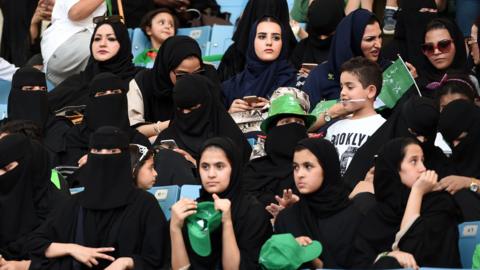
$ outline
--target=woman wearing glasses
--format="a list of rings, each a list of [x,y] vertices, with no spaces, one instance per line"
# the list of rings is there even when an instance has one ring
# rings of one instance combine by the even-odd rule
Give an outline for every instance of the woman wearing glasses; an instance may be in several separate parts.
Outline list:
[[[440,82],[443,76],[447,73],[453,71],[456,73],[463,73],[468,74],[467,65],[467,57],[464,39],[463,35],[456,24],[444,18],[438,18],[431,20],[426,27],[424,38],[424,42],[420,47],[427,61],[423,67],[419,67],[419,83],[421,87],[429,89],[433,87],[430,83],[435,82]],[[434,91],[427,90],[423,92],[427,96],[434,97]]]
[[[172,95],[172,90],[178,79],[187,74],[195,73],[204,75],[208,77],[214,82],[218,82],[216,72],[213,66],[204,64],[202,60],[202,56],[200,48],[197,42],[192,38],[185,36],[174,36],[167,39],[160,48],[157,54],[153,68],[141,72],[136,76],[134,81],[130,85],[130,89],[128,93],[129,113],[130,124],[137,127],[137,129],[147,137],[151,138],[157,135],[169,125],[169,121],[174,117],[174,109]],[[216,95],[218,98],[220,90],[218,85]]]

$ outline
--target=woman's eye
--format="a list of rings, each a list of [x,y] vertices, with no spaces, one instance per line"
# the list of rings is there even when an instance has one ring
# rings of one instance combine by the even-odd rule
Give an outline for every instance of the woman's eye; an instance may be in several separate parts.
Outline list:
[[[118,40],[114,37],[109,37],[108,40],[109,41],[113,42]]]
[[[281,37],[279,36],[274,36],[273,39],[275,41],[280,41],[281,39]]]
[[[262,40],[266,38],[266,35],[258,35],[258,39],[261,39]]]
[[[95,41],[97,42],[101,40],[101,38],[99,37],[95,37],[94,40]]]

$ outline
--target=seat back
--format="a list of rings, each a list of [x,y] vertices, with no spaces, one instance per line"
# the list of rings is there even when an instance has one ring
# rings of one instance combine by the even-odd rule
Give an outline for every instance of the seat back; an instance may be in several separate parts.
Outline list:
[[[169,220],[171,216],[171,207],[174,203],[178,201],[179,197],[180,190],[179,186],[175,185],[171,185],[167,186],[163,186],[153,187],[147,191],[154,195],[163,211],[167,220]]]
[[[480,233],[479,229],[480,221],[474,221],[470,222],[465,222],[459,225],[459,250],[463,269],[464,268],[470,268],[471,270],[472,264],[472,259],[473,255],[476,245],[480,243]]]

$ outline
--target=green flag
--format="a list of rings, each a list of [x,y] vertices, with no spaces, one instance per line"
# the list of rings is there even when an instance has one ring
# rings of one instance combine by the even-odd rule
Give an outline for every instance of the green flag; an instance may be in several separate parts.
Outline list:
[[[337,103],[337,100],[324,100],[320,102],[316,104],[316,106],[311,113],[311,114],[317,116],[317,118],[320,114],[325,112],[335,104]]]
[[[415,82],[409,71],[401,58],[399,58],[383,72],[383,86],[379,95],[377,99],[379,99],[378,103],[382,103],[389,108],[393,108],[396,103],[402,96]]]

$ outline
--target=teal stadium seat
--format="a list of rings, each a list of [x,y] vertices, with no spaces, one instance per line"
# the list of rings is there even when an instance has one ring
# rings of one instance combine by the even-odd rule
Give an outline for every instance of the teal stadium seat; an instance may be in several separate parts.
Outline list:
[[[196,40],[200,47],[202,52],[202,56],[209,55],[210,55],[209,51],[208,53],[210,40],[211,32],[211,26],[199,26],[201,27],[183,28],[179,28],[177,32],[177,35],[189,36],[194,39]]]
[[[140,28],[136,28],[132,30],[131,44],[131,48],[133,57],[134,58],[141,53],[146,49],[151,47],[151,44],[149,39],[143,32]]]
[[[188,198],[194,200],[196,200],[200,195],[200,193],[201,185],[183,185],[181,188],[180,194],[180,198]]]
[[[472,269],[472,259],[475,248],[477,244],[480,244],[480,234],[479,229],[480,221],[474,221],[472,222],[465,222],[459,225],[459,244],[458,242],[459,247],[460,255],[463,268]]]
[[[167,220],[169,220],[171,216],[171,207],[174,203],[178,201],[180,192],[180,190],[179,186],[175,185],[171,185],[169,186],[165,186],[153,187],[147,191],[154,195],[163,211]]]

